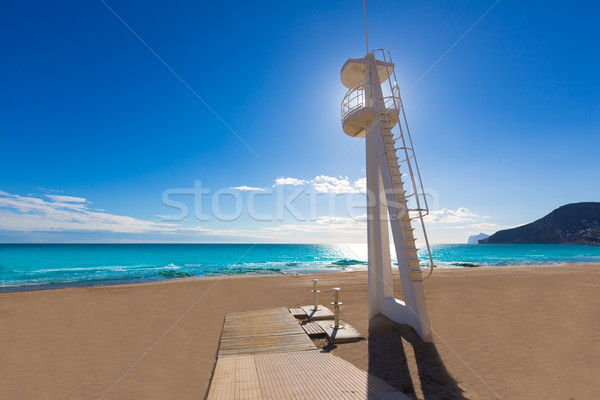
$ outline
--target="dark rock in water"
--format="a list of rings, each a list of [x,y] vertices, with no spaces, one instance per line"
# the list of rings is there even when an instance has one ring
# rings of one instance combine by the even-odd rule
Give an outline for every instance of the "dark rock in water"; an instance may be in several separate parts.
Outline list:
[[[553,211],[544,217],[531,223],[515,228],[499,231],[487,238],[479,241],[480,244],[600,244],[600,202],[583,202],[565,205]]]
[[[457,263],[453,263],[450,265],[464,267],[470,268],[479,267],[479,265],[477,264],[466,262],[455,262]]]
[[[467,244],[478,244],[480,240],[481,240],[485,239],[489,237],[489,235],[483,233],[479,233],[481,234],[470,236],[468,239]]]
[[[158,271],[159,275],[160,275],[166,278],[178,278],[189,277],[196,276],[192,273],[180,272],[169,270]]]

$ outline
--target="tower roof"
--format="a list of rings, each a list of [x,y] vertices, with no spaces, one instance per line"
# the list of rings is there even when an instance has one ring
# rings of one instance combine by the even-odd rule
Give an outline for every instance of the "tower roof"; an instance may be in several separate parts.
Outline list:
[[[347,88],[351,88],[358,83],[365,79],[367,64],[367,58],[361,58],[359,59],[348,59],[342,68],[341,73],[341,81]],[[376,60],[376,63],[380,82],[384,82],[394,70],[394,64]]]

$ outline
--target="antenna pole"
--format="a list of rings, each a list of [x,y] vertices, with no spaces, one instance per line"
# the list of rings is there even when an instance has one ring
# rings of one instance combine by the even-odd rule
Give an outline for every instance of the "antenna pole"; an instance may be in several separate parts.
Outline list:
[[[363,0],[364,17],[365,27],[366,45],[367,54],[369,53],[368,40],[367,25],[366,6],[366,0]]]

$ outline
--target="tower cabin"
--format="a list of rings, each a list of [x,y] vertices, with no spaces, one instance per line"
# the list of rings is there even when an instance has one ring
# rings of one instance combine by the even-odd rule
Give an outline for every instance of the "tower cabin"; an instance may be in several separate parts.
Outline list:
[[[341,75],[341,81],[349,90],[346,94],[342,102],[342,123],[343,131],[348,135],[352,137],[365,137],[367,127],[371,126],[376,119],[376,103],[374,100],[369,77],[367,75],[369,56],[372,57],[377,70],[377,77],[378,82],[386,82],[394,71],[394,64],[390,62],[386,62],[379,60],[375,60],[373,54],[369,53],[366,58],[354,59],[348,59],[342,68]],[[397,105],[393,102],[393,98],[388,96],[384,98],[384,103],[389,109],[387,110],[390,117],[391,129],[398,123],[398,113],[394,112]]]

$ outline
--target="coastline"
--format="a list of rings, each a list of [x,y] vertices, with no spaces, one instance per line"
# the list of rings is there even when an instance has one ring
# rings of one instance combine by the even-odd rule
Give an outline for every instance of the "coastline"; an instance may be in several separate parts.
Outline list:
[[[217,275],[178,277],[168,278],[170,277],[159,278],[155,277],[142,279],[112,279],[93,281],[85,281],[48,283],[35,285],[35,284],[16,286],[0,286],[0,294],[7,293],[73,289],[78,288],[140,285],[158,283],[204,279],[241,278],[288,276],[307,276],[329,274],[360,272],[367,272],[367,265],[359,264],[360,268],[349,268],[346,270],[321,270],[314,272],[282,272],[256,273]],[[571,263],[555,262],[557,263],[537,264],[520,264],[494,265],[452,266],[436,267],[433,272],[442,271],[464,270],[464,269],[485,271],[502,269],[507,270],[529,268],[563,267],[578,266],[600,266],[600,263],[581,262],[577,263]],[[425,266],[421,266],[422,271],[428,270]]]
[[[366,270],[367,248],[364,244],[317,245],[313,244],[188,244],[184,245],[124,244],[22,244],[18,245],[0,244],[0,292],[24,291],[87,286],[97,286],[171,280],[189,277],[232,275],[286,275],[327,273],[360,270]],[[432,246],[433,258],[438,270],[453,268],[505,268],[518,265],[551,265],[600,263],[600,247],[573,245],[485,245],[441,244]],[[423,260],[428,257],[424,254],[420,254]]]
[[[202,398],[209,384],[225,313],[275,307],[311,304],[311,278],[318,277],[322,291],[321,303],[327,304],[330,287],[341,286],[342,318],[368,337],[367,273],[363,271],[311,275],[287,275],[196,277],[142,283],[0,293],[0,351],[4,359],[0,371],[7,398],[101,398],[146,398]],[[598,392],[595,376],[600,372],[597,361],[599,330],[600,311],[596,307],[600,282],[600,264],[438,269],[424,284],[431,322],[436,333],[435,346],[444,367],[467,398],[494,398],[490,388],[502,398],[591,398]],[[369,369],[370,341],[338,345],[332,352],[365,370]],[[405,345],[409,367],[413,356]],[[417,392],[427,390],[424,382]]]

